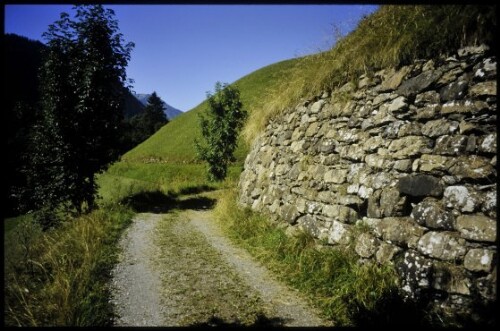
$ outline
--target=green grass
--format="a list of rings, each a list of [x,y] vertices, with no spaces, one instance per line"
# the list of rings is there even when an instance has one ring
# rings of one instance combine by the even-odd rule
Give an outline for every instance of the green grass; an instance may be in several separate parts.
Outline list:
[[[58,228],[44,233],[36,223],[26,220],[6,234],[4,244],[4,277],[5,283],[4,312],[5,324],[11,326],[101,326],[110,325],[113,312],[109,297],[109,288],[110,272],[117,259],[117,242],[123,230],[130,221],[132,213],[128,208],[116,206],[112,208],[100,209],[89,214],[65,222]]]
[[[380,319],[386,320],[388,315],[387,302],[392,302],[396,294],[397,276],[391,266],[378,266],[374,264],[359,264],[357,255],[350,249],[339,249],[323,246],[319,249],[315,239],[303,232],[294,237],[287,236],[283,229],[269,222],[264,216],[252,212],[248,209],[239,209],[236,204],[236,194],[232,191],[223,193],[216,206],[217,218],[228,235],[271,269],[283,280],[309,297],[312,303],[322,310],[324,316],[333,321],[336,326],[348,326],[381,323]],[[395,310],[401,313],[401,307]],[[397,319],[394,315],[388,319]]]
[[[158,163],[163,162],[180,165],[200,163],[196,159],[196,154],[194,146],[194,138],[201,138],[201,133],[198,118],[198,114],[206,111],[208,104],[204,101],[193,109],[175,118],[144,142],[124,155],[122,160],[127,162]],[[286,77],[285,72],[292,67],[297,60],[286,60],[260,69],[240,79],[234,83],[239,89],[241,93],[240,96],[245,109],[250,113],[254,112],[256,108],[262,107],[265,100],[263,96],[280,84],[282,80]],[[241,165],[248,152],[248,147],[241,138],[237,149],[235,152],[236,164]]]
[[[113,195],[116,197],[111,200],[118,201],[114,192],[118,186],[118,196],[122,197],[133,187],[154,187],[165,192],[181,191],[186,188],[208,186],[216,188],[228,187],[237,182],[246,156],[249,150],[249,146],[244,138],[240,137],[238,145],[234,155],[236,160],[229,168],[228,179],[221,183],[207,182],[205,164],[197,160],[193,139],[201,137],[198,114],[205,112],[208,106],[206,100],[193,109],[177,117],[159,130],[154,135],[125,154],[120,161],[111,166],[99,179],[100,187],[100,194],[110,200]],[[266,100],[264,96],[277,87],[287,77],[286,72],[292,68],[297,60],[293,59],[276,63],[258,70],[240,79],[234,83],[240,90],[240,96],[244,106],[250,114],[257,111],[256,109],[263,106]],[[107,187],[113,183],[114,190]],[[116,183],[121,180],[121,184]]]
[[[32,215],[28,214],[24,215],[22,215],[15,217],[8,218],[4,219],[4,233],[6,234],[10,232],[18,226],[24,222],[29,221],[32,219]]]
[[[176,194],[201,188],[214,189],[234,187],[242,170],[241,165],[233,165],[229,167],[228,176],[223,182],[209,182],[206,178],[205,165],[201,164],[187,164],[153,163],[129,162],[122,161],[116,163],[105,172],[98,177],[99,193],[102,198],[101,203],[106,204],[120,203],[125,198],[141,191],[161,191],[167,194]]]

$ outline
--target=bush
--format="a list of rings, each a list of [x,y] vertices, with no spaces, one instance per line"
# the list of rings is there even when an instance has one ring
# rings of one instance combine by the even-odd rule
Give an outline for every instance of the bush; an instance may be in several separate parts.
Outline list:
[[[246,111],[242,107],[238,88],[217,82],[215,86],[215,94],[207,94],[209,106],[207,117],[200,115],[200,120],[201,132],[204,139],[203,145],[195,139],[195,144],[198,156],[202,160],[207,161],[208,165],[208,178],[212,181],[220,181],[226,178],[228,166],[230,162],[234,161],[233,154],[237,146],[237,141],[239,132],[242,127],[247,115]]]

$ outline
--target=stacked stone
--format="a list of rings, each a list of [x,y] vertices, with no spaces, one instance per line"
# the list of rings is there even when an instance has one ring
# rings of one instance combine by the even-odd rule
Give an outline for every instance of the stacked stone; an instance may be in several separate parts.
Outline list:
[[[496,198],[497,190],[496,152],[497,148],[496,111],[496,57],[488,55],[487,46],[462,48],[452,56],[426,61],[419,61],[398,69],[386,69],[369,76],[361,76],[356,87],[351,83],[302,103],[270,122],[265,131],[256,141],[246,160],[240,180],[240,202],[258,211],[276,215],[290,226],[289,232],[299,228],[332,245],[353,245],[361,259],[382,264],[394,263],[401,276],[401,290],[409,298],[431,297],[437,306],[457,312],[466,311],[476,302],[488,303],[496,300],[497,246]],[[366,229],[361,234],[355,228]]]

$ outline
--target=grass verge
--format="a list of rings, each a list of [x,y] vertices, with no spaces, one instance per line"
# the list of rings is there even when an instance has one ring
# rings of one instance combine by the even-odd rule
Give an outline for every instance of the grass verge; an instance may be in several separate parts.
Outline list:
[[[37,224],[28,219],[19,224],[5,236],[4,247],[4,276],[5,284],[4,311],[5,325],[10,326],[103,326],[110,324],[113,312],[109,299],[109,291],[108,284],[112,267],[116,263],[117,253],[116,243],[125,227],[129,224],[132,214],[128,208],[117,206],[113,208],[103,208],[73,220],[69,220],[56,229],[43,233]]]
[[[24,214],[26,215],[22,215],[14,217],[4,219],[4,233],[6,234],[10,232],[14,229],[20,224],[27,221],[31,220],[33,216],[30,214]]]
[[[236,203],[236,194],[233,189],[230,193],[222,194],[214,210],[223,228],[229,236],[272,270],[283,280],[309,297],[312,303],[322,310],[325,317],[333,321],[336,326],[348,326],[364,324],[369,324],[385,313],[387,298],[393,298],[396,292],[396,275],[392,267],[358,263],[358,259],[353,251],[324,247],[320,249],[313,238],[305,233],[301,233],[294,237],[290,237],[285,234],[284,230],[269,222],[266,218],[247,209],[239,209]]]
[[[116,163],[108,169],[106,173],[100,175],[98,180],[102,202],[106,204],[120,203],[126,197],[131,196],[138,192],[147,191],[161,191],[167,194],[181,194],[194,193],[205,190],[211,190],[231,187],[235,187],[242,169],[242,165],[230,165],[228,171],[228,177],[223,182],[208,182],[206,174],[206,164],[147,163],[122,161]]]

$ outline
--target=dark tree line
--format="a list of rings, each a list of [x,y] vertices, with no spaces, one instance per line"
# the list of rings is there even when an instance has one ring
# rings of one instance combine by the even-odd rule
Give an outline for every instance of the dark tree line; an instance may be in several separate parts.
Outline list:
[[[42,62],[41,52],[45,47],[42,43],[12,34],[3,35],[4,64],[2,70],[4,82],[3,87],[5,93],[3,101],[4,131],[7,135],[6,154],[4,165],[4,171],[5,184],[3,193],[2,206],[6,216],[13,215],[21,202],[19,196],[22,187],[27,185],[25,176],[21,171],[25,166],[30,158],[25,153],[30,142],[31,129],[36,120],[36,105],[39,99],[37,72]]]
[[[5,93],[4,100],[4,115],[7,139],[6,159],[4,172],[5,182],[2,204],[5,216],[14,216],[20,213],[24,213],[35,208],[32,196],[33,192],[32,187],[33,179],[28,168],[32,164],[31,160],[37,147],[33,145],[34,125],[42,125],[39,86],[39,69],[44,61],[49,47],[40,42],[12,34],[8,34],[4,36],[4,52],[3,75]],[[122,110],[124,117],[120,125],[120,142],[118,148],[121,155],[145,140],[164,124],[168,122],[163,112],[161,101],[155,94],[152,107],[147,108],[131,94],[128,88],[122,86],[122,92],[124,99]]]
[[[7,109],[8,119],[13,128],[8,134],[8,152],[13,154],[15,168],[9,169],[17,177],[9,183],[7,194],[11,201],[23,202],[20,212],[29,209],[41,211],[38,217],[48,226],[52,224],[58,211],[79,213],[93,208],[96,196],[95,174],[102,171],[123,152],[123,120],[125,86],[127,82],[125,70],[133,44],[124,42],[113,12],[98,5],[74,7],[76,13],[74,17],[62,12],[60,19],[50,26],[44,36],[48,45],[35,51],[43,53],[39,73],[38,96],[32,91],[26,91],[25,95],[11,97]],[[33,94],[38,101],[31,101]],[[10,52],[6,48],[6,54],[13,56]],[[21,80],[33,82],[26,77]],[[15,71],[8,75],[15,76]]]
[[[62,13],[60,19],[50,26],[44,37],[47,41],[48,48],[44,53],[44,62],[40,70],[41,119],[34,129],[31,154],[31,163],[28,169],[30,184],[29,188],[35,209],[41,211],[40,220],[46,225],[52,225],[56,210],[79,213],[93,209],[97,190],[95,182],[95,175],[103,170],[120,155],[120,124],[123,119],[123,87],[126,82],[126,69],[133,43],[125,44],[112,10],[105,9],[100,5],[76,6],[76,14],[73,20],[67,13]]]

